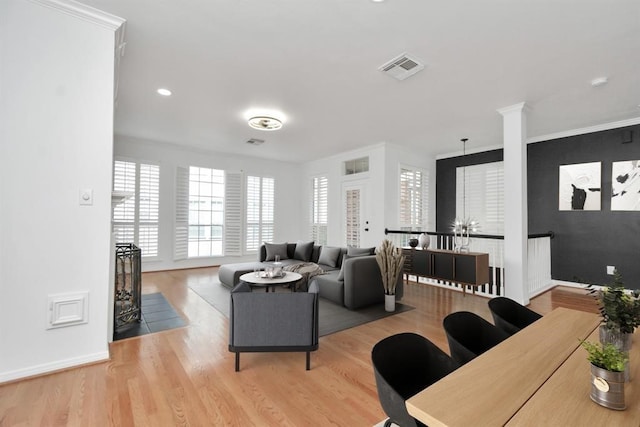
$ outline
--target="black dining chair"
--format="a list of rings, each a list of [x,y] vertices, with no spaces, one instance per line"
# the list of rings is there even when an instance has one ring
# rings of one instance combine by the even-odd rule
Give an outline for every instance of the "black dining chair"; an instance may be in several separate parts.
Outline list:
[[[476,314],[466,311],[461,311],[448,314],[443,321],[443,325],[449,346],[451,357],[462,365],[466,363],[508,338],[510,335]]]
[[[524,306],[513,300],[506,297],[497,297],[489,300],[488,305],[492,315],[495,326],[512,335],[534,322],[540,319],[542,316],[534,311]]]
[[[389,418],[385,422],[384,426],[388,427],[393,423],[402,427],[425,426],[409,414],[405,405],[406,400],[453,371],[459,367],[458,363],[425,337],[414,333],[407,332],[390,336],[380,341],[373,347],[371,356],[379,399],[383,410]]]

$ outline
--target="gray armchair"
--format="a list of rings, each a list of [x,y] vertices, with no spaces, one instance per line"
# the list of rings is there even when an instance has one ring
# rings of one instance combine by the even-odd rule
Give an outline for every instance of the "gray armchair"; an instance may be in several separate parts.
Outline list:
[[[235,352],[235,370],[240,371],[240,352],[306,352],[306,369],[310,370],[310,352],[318,349],[318,293],[317,286],[311,285],[308,292],[253,292],[248,284],[241,282],[231,291],[230,314],[230,330],[229,351]]]

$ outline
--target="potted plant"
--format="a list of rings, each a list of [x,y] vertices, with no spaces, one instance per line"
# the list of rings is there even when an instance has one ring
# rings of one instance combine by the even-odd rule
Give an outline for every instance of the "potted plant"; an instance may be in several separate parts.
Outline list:
[[[396,286],[399,276],[402,272],[405,257],[400,249],[395,247],[389,240],[385,239],[380,247],[376,251],[376,260],[381,272],[382,281],[385,295],[385,311],[395,311],[395,292]]]
[[[581,340],[581,345],[588,351],[588,359],[591,363],[591,391],[590,396],[593,401],[607,408],[618,410],[622,410],[626,408],[624,395],[625,376],[624,371],[628,361],[628,357],[626,352],[620,350],[614,345],[610,343],[594,343],[587,341]]]
[[[601,289],[596,289],[590,285],[590,293],[595,294],[599,307],[602,318],[602,324],[600,328],[600,341],[604,343],[612,343],[621,351],[629,351],[631,347],[632,334],[640,324],[640,300],[638,291],[636,290],[630,293],[626,290],[623,283],[621,274],[616,270],[614,270],[614,280],[612,284]]]

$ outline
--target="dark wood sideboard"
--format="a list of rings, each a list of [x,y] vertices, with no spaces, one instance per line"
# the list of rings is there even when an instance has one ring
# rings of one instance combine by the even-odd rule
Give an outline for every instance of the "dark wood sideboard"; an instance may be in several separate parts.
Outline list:
[[[403,274],[407,276],[412,275],[461,284],[463,289],[463,293],[466,293],[466,287],[471,286],[475,294],[475,288],[489,282],[489,257],[488,253],[466,252],[457,252],[448,250],[430,249],[425,250],[414,248],[402,248],[405,259]]]

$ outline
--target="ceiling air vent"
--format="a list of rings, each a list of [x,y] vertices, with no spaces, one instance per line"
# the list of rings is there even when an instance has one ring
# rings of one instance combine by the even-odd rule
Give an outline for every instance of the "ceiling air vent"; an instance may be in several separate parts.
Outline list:
[[[261,139],[253,138],[250,139],[246,141],[247,144],[256,145],[256,146],[259,145],[263,144],[265,141]]]
[[[425,65],[415,57],[405,53],[391,60],[377,69],[398,80],[403,80],[412,75],[425,68]]]

